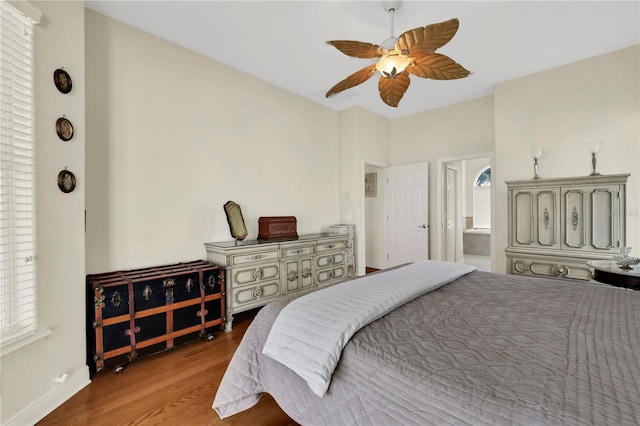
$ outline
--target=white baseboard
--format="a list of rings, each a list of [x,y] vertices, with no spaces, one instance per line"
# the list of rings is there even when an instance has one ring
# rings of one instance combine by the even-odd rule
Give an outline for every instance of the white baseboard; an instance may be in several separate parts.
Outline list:
[[[91,382],[88,366],[72,374],[62,383],[21,411],[7,421],[6,425],[34,425],[65,402]]]

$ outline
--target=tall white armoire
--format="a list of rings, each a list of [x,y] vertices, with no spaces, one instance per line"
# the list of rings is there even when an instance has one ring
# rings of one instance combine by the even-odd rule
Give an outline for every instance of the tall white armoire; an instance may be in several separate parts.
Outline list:
[[[507,273],[514,274],[582,280],[591,280],[591,272],[586,262],[590,260],[611,260],[612,256],[619,253],[619,248],[625,245],[625,206],[626,184],[629,174],[510,181],[506,182],[508,190],[508,246],[505,250],[507,258]]]

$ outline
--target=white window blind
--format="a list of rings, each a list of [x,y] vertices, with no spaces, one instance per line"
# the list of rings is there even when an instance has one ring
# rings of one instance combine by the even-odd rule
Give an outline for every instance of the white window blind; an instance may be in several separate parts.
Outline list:
[[[0,133],[1,137],[0,192],[0,221],[1,225],[0,246],[0,343],[3,347],[33,333],[36,329],[35,225],[35,176],[33,78],[34,61],[33,56],[32,21],[4,0],[0,0]]]

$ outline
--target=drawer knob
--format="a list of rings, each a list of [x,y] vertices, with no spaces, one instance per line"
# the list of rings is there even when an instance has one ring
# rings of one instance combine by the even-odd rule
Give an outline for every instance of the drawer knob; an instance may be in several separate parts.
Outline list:
[[[254,278],[254,279],[258,280],[262,278],[263,274],[263,273],[262,269],[256,269],[253,274]]]
[[[330,264],[334,264],[335,263],[335,259],[334,255],[331,255],[328,259],[328,263]]]
[[[193,282],[191,278],[189,278],[186,283],[185,287],[186,287],[187,292],[190,292],[192,290],[193,286]]]
[[[555,265],[553,269],[554,274],[559,277],[565,277],[568,275],[569,271],[567,267],[563,265]]]
[[[302,273],[302,277],[305,278],[309,278],[307,277],[311,276],[311,270],[307,268],[305,268]]]
[[[258,299],[258,298],[262,297],[263,293],[263,289],[260,287],[256,287],[253,292],[254,298]]]
[[[289,281],[293,281],[297,280],[298,276],[297,272],[295,271],[290,271],[288,275],[288,279]]]
[[[334,279],[335,277],[335,270],[334,272],[333,270],[329,272],[329,277],[330,279]]]

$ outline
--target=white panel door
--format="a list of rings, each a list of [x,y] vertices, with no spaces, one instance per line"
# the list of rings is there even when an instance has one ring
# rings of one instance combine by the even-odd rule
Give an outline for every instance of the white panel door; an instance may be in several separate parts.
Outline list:
[[[386,236],[385,240],[387,251],[387,267],[395,266],[403,263],[427,259],[429,258],[428,197],[428,162],[386,168],[385,202],[386,206]]]

